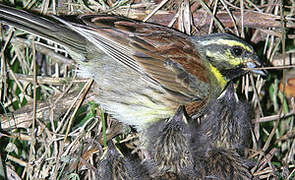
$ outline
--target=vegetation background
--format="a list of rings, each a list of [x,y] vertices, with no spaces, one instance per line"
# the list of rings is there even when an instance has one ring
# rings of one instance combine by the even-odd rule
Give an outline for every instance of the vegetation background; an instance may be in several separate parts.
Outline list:
[[[107,141],[114,138],[121,151],[130,151],[140,154],[138,147],[137,135],[132,128],[121,124],[104,113],[94,101],[94,86],[99,86],[90,80],[77,77],[74,64],[63,49],[50,42],[46,42],[21,31],[2,25],[0,31],[1,48],[0,117],[1,126],[0,137],[0,151],[1,155],[0,168],[0,174],[3,178],[6,172],[9,179],[94,179],[97,161],[104,151]],[[71,0],[0,0],[0,3],[4,3],[21,9],[25,8],[38,14],[76,15],[88,13],[106,13],[122,15],[131,18],[156,23],[175,28],[188,34],[201,35],[216,32],[230,32],[245,39],[253,44],[269,73],[265,79],[248,75],[236,80],[236,90],[239,98],[247,100],[252,104],[253,110],[252,144],[245,154],[256,163],[251,172],[261,179],[294,179],[295,175],[295,140],[294,105],[295,87],[295,71],[294,67],[295,39],[295,0],[286,1],[274,0],[259,1],[249,0],[165,0]]]

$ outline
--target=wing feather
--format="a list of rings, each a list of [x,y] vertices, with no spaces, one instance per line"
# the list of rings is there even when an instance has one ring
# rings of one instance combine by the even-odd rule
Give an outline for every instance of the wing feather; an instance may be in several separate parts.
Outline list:
[[[163,26],[140,22],[116,16],[96,15],[85,15],[80,17],[82,21],[86,24],[85,26],[72,23],[71,24],[60,20],[82,35],[107,54],[116,60],[135,71],[144,79],[150,82],[159,84],[172,93],[175,97],[180,98],[185,101],[200,100],[204,99],[209,93],[209,78],[208,71],[205,64],[201,59],[194,45],[190,40],[190,37],[182,33]]]

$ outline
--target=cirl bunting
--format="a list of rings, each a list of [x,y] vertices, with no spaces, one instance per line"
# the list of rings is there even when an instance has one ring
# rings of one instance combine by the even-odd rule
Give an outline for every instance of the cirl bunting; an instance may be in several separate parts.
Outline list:
[[[79,75],[94,79],[99,85],[97,92],[97,100],[103,109],[119,120],[130,125],[136,125],[139,130],[143,129],[153,122],[173,117],[180,105],[187,105],[192,113],[200,112],[211,100],[217,99],[229,81],[249,71],[260,74],[265,74],[262,70],[252,69],[261,65],[257,56],[251,45],[242,40],[229,34],[213,34],[200,37],[187,35],[170,28],[150,23],[146,23],[118,16],[104,15],[82,15],[71,21],[55,16],[45,18],[34,14],[0,4],[0,22],[23,30],[63,46],[74,60],[79,64]]]

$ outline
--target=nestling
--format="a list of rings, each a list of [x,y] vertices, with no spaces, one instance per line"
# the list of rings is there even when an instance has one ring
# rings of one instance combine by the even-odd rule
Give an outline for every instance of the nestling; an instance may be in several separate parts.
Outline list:
[[[147,171],[144,167],[140,162],[139,158],[133,158],[130,156],[124,156],[111,140],[108,143],[108,147],[104,154],[102,156],[99,163],[98,164],[98,169],[96,173],[97,175],[96,179],[107,180],[118,179],[123,180],[127,179],[138,180],[146,180],[150,179],[148,175]]]
[[[154,123],[149,127],[141,132],[141,140],[143,144],[143,149],[145,149],[148,155],[145,164],[150,173],[150,176],[156,179],[195,179],[199,176],[195,170],[193,155],[190,148],[191,137],[191,133],[189,127],[186,115],[184,111],[183,107],[180,107],[175,115],[171,119],[164,121],[159,121]]]
[[[251,121],[251,113],[249,105],[236,99],[234,93],[234,89],[231,83],[222,96],[208,106],[208,111],[201,121],[201,123],[196,129],[193,125],[191,128],[192,136],[191,148],[192,146],[192,153],[195,160],[196,168],[202,175],[203,179],[246,179],[251,179],[252,177],[249,168],[251,163],[244,156],[245,147],[246,149],[250,143]]]

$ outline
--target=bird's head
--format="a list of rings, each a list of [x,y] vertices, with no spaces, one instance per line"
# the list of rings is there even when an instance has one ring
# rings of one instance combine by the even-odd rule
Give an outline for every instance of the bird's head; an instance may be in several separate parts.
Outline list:
[[[225,79],[227,81],[231,80],[250,71],[262,75],[266,75],[266,71],[255,69],[253,69],[261,66],[259,59],[254,50],[253,47],[246,42],[230,34],[223,33],[221,34],[214,34],[201,37],[196,37],[196,42],[195,44],[198,48],[200,54],[202,58],[207,60],[214,71],[218,71]]]

